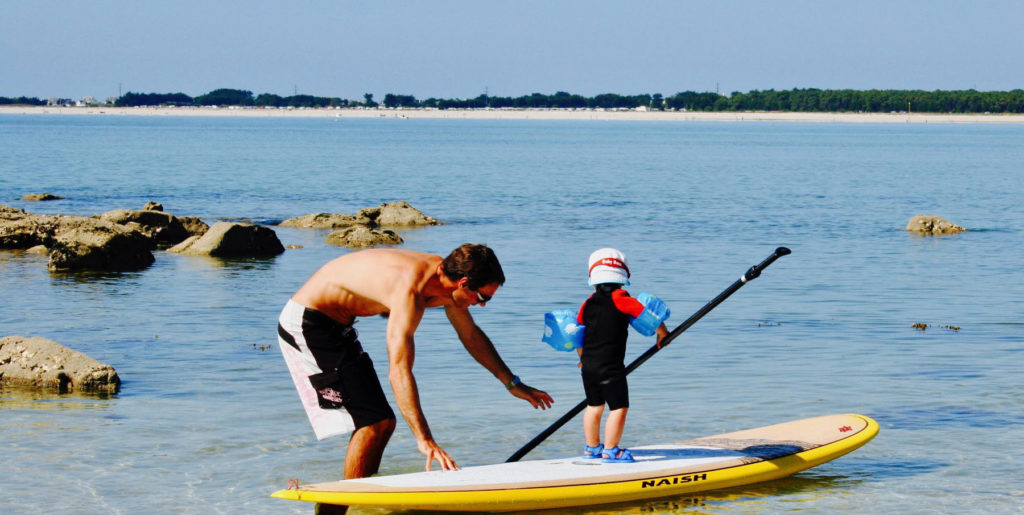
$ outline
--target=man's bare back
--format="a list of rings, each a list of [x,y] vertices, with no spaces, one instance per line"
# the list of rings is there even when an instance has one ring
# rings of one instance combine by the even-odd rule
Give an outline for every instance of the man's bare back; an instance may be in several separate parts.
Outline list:
[[[443,259],[437,255],[401,249],[372,249],[344,255],[331,261],[318,270],[291,299],[306,307],[320,311],[345,324],[352,324],[355,318],[390,313],[392,300],[411,294],[423,300],[423,307],[435,307],[451,302],[436,296],[439,284],[437,269]]]

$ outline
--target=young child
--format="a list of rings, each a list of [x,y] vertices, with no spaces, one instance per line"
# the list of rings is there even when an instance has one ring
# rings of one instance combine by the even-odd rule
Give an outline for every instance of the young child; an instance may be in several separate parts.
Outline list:
[[[587,406],[584,413],[585,458],[600,458],[609,463],[634,461],[630,451],[619,447],[629,403],[624,361],[627,336],[631,318],[639,317],[644,311],[645,305],[629,295],[621,286],[629,285],[630,273],[623,253],[613,248],[603,248],[593,252],[589,258],[589,284],[595,287],[595,293],[586,300],[579,310],[576,321],[585,327],[582,347],[577,349],[579,355]],[[604,444],[600,441],[600,425],[605,403],[610,411],[605,425]],[[662,321],[655,330],[658,343],[669,333]]]

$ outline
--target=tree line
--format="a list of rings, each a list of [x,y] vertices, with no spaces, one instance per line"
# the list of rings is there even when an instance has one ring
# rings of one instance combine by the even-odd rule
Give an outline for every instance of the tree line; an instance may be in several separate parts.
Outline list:
[[[984,92],[973,90],[943,91],[903,90],[825,90],[806,89],[751,91],[746,93],[734,92],[727,96],[712,92],[683,91],[667,97],[660,94],[620,95],[611,93],[588,97],[563,92],[547,95],[538,93],[517,97],[499,97],[483,95],[470,99],[442,99],[430,98],[421,101],[410,95],[386,95],[383,102],[385,107],[400,107],[449,109],[454,108],[471,109],[492,108],[621,109],[647,108],[652,110],[723,111],[855,112],[875,112],[990,113],[1024,113],[1024,90]]]
[[[468,99],[418,99],[411,95],[387,93],[381,105],[390,108],[482,109],[529,108],[574,109],[633,109],[706,111],[867,112],[998,113],[1024,113],[1024,90],[982,92],[974,90],[927,91],[921,90],[835,90],[807,88],[803,89],[733,92],[727,96],[714,92],[683,91],[667,97],[660,94],[623,95],[608,93],[589,97],[560,91],[550,95],[538,93],[516,97],[491,96],[484,94]],[[309,95],[282,96],[266,93],[255,95],[250,91],[234,89],[218,89],[194,98],[183,93],[126,93],[115,100],[114,105],[121,107],[146,106],[226,106],[296,108],[351,107],[377,107],[372,94],[366,93],[362,101]],[[17,98],[0,97],[0,104],[46,105],[46,101],[22,96]]]
[[[0,97],[0,105],[46,105],[46,101],[41,100],[35,97],[28,97],[23,96],[19,97]]]
[[[306,107],[311,108],[334,107],[349,107],[349,101],[337,98],[319,97],[308,95],[296,95],[285,97],[273,94],[265,93],[255,96],[248,90],[229,89],[223,88],[195,97],[191,97],[183,93],[139,93],[129,92],[116,99],[114,103],[115,107],[158,106],[226,106],[261,107]]]

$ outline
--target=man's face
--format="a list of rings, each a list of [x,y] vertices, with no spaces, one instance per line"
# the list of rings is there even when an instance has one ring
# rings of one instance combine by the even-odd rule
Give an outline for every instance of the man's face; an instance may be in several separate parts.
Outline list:
[[[485,305],[495,294],[500,286],[496,283],[488,284],[475,290],[469,288],[467,279],[460,279],[460,288],[453,292],[452,297],[456,304],[461,307],[468,307],[474,305]]]

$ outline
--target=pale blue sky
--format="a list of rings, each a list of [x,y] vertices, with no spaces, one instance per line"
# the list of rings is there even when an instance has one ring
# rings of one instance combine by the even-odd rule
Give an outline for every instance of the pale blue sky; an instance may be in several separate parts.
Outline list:
[[[1024,2],[1016,0],[910,1],[618,1],[347,1],[89,0],[0,0],[0,96],[95,97],[102,99],[123,92],[182,92],[194,96],[224,87],[286,95],[297,93],[357,99],[370,92],[379,100],[387,93],[410,94],[420,98],[470,98],[487,91],[493,96],[512,96],[563,91],[591,96],[604,92],[672,94],[686,90],[723,92],[799,88],[1010,90],[1024,87]]]

